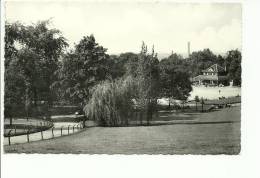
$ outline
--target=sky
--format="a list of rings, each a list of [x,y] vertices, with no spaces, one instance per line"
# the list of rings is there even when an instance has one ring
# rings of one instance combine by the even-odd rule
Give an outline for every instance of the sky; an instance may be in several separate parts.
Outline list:
[[[50,27],[59,29],[67,40],[71,48],[84,36],[93,34],[99,44],[108,49],[108,54],[116,54],[124,52],[139,52],[143,40],[147,45],[150,51],[153,44],[157,53],[171,53],[172,51],[180,54],[187,55],[187,44],[189,40],[191,44],[191,52],[201,50],[208,48],[214,52],[220,54],[226,53],[228,50],[235,49],[241,50],[242,46],[242,13],[241,4],[235,3],[203,3],[199,4],[163,2],[93,2],[75,2],[65,1],[61,2],[17,1],[6,2],[6,20],[9,22],[19,21],[25,24],[35,23],[40,20],[52,19]]]

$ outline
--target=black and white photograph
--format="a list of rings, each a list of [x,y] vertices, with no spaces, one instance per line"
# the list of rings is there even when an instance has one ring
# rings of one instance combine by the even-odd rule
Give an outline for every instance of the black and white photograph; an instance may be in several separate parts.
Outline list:
[[[242,49],[242,3],[182,3],[160,2],[72,2],[5,1],[4,66],[4,115],[3,148],[4,154],[14,153],[67,154],[145,154],[182,155],[186,154],[199,155],[239,155],[241,150],[241,87],[243,83],[241,76],[243,56]]]
[[[259,69],[260,63],[259,56],[260,22],[260,2],[255,0],[94,0],[0,0],[0,16],[0,57],[0,112],[1,118],[0,177],[7,178],[111,178],[259,178],[259,134],[259,102],[260,98]]]

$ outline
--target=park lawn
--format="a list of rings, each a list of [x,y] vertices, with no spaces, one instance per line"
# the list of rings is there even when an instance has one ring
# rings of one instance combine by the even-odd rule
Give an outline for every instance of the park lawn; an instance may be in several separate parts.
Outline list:
[[[53,139],[9,146],[4,146],[5,153],[75,153],[98,154],[239,154],[240,150],[240,106],[226,108],[218,111],[193,115],[194,119],[193,122],[185,123],[178,123],[167,125],[144,126],[130,127],[94,127],[88,128],[76,134]]]

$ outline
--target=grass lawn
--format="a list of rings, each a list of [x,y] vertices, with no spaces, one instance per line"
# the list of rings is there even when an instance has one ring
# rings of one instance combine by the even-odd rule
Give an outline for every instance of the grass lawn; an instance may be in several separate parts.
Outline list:
[[[9,146],[4,146],[5,153],[70,153],[105,154],[239,154],[240,150],[240,106],[226,108],[218,111],[206,113],[198,113],[191,115],[192,119],[187,122],[179,122],[163,125],[128,127],[94,127],[88,128],[76,134],[53,139]],[[172,117],[170,113],[167,117]]]

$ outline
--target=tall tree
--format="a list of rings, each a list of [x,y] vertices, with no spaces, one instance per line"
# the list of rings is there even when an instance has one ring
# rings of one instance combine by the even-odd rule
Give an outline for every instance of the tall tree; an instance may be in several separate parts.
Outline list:
[[[147,46],[143,42],[141,51],[139,57],[138,62],[136,80],[137,78],[138,87],[137,102],[139,105],[142,111],[146,114],[146,120],[148,125],[150,123],[149,122],[152,118],[155,110],[156,110],[157,101],[159,94],[159,70],[158,66],[159,62],[157,56],[154,51],[154,47],[153,46],[151,54],[147,54]]]
[[[185,66],[182,62],[182,58],[176,54],[174,54],[167,58],[160,61],[160,71],[161,91],[161,97],[164,97],[169,98],[169,108],[171,99],[181,100],[185,101],[188,97],[192,89],[190,79],[189,80],[190,77]],[[178,61],[180,62],[175,62]]]
[[[61,67],[58,72],[59,82],[55,82],[53,86],[54,88],[58,86],[63,87],[64,93],[68,95],[74,101],[79,104],[86,104],[91,94],[91,90],[94,85],[103,80],[111,78],[109,74],[108,68],[109,64],[108,57],[109,57],[106,53],[106,49],[99,45],[95,40],[94,35],[89,36],[85,37],[75,46],[75,51],[72,51],[63,57],[61,64]]]
[[[205,49],[201,51],[193,52],[190,56],[190,57],[187,61],[189,65],[189,74],[193,77],[199,75],[201,72],[201,70],[205,69],[210,66],[216,63],[217,63],[217,56],[209,49]]]
[[[198,110],[197,105],[198,102],[200,101],[198,95],[196,95],[195,98],[196,108],[196,112]]]
[[[42,99],[47,100],[50,105],[52,102],[52,93],[50,89],[50,85],[54,80],[54,72],[57,68],[57,62],[59,57],[63,50],[67,45],[65,38],[61,34],[59,30],[55,29],[49,29],[48,27],[49,21],[43,21],[36,24],[26,26],[18,22],[12,24],[6,23],[5,44],[5,65],[6,69],[5,78],[6,87],[12,86],[8,84],[12,82],[8,77],[14,73],[20,72],[18,76],[23,78],[22,83],[23,81],[24,90],[21,94],[21,98],[23,98],[26,112],[27,114],[29,112],[29,108],[33,100],[36,105],[38,99]],[[13,100],[6,97],[14,97],[15,93],[10,93],[4,96],[6,101]],[[7,87],[5,91],[9,91]]]
[[[109,72],[113,79],[117,79],[123,77],[124,75],[128,76],[130,75],[134,76],[138,75],[136,74],[138,63],[138,54],[137,54],[130,52],[125,52],[127,53],[122,53],[119,55],[110,55],[109,58]]]
[[[230,80],[233,80],[234,85],[236,85],[240,86],[241,84],[241,58],[242,60],[241,52],[237,50],[230,50],[232,51],[228,51],[228,53],[225,60],[226,60],[227,68],[228,72],[228,76]]]

